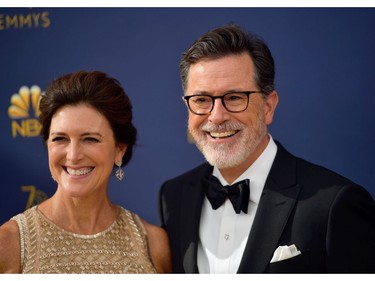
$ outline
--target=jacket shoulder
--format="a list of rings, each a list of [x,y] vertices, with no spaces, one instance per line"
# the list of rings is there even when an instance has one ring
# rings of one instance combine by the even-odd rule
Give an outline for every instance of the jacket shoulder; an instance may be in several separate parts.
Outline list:
[[[169,179],[164,182],[163,186],[167,186],[179,184],[193,183],[200,180],[205,177],[210,173],[212,172],[213,167],[206,162],[188,171],[173,178]]]
[[[328,168],[299,157],[295,156],[285,149],[281,144],[277,142],[278,150],[275,160],[274,165],[276,170],[281,170],[285,171],[286,168],[285,165],[289,166],[290,170],[288,171],[294,174],[295,172],[295,180],[298,182],[306,182],[315,183],[319,182],[334,185],[354,185],[356,184],[349,179]]]

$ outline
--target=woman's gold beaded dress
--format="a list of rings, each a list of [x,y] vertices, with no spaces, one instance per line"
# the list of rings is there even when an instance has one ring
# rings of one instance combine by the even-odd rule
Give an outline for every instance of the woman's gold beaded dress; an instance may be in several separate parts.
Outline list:
[[[20,232],[21,250],[21,266],[22,273],[156,273],[150,257],[146,234],[142,223],[137,215],[120,207],[121,211],[116,220],[109,228],[99,233],[92,235],[86,235],[76,234],[65,231],[46,218],[35,206],[18,215],[13,218],[18,224]]]

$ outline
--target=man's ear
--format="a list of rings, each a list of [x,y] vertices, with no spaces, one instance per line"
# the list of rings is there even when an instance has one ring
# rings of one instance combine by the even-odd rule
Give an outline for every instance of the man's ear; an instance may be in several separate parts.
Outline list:
[[[270,125],[272,123],[274,115],[278,102],[278,95],[276,91],[273,91],[269,94],[268,94],[265,100],[264,109],[264,113],[266,125]]]

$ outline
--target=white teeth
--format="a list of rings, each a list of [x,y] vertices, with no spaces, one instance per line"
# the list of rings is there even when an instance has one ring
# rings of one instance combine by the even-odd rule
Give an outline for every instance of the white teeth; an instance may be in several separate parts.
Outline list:
[[[93,170],[91,169],[87,169],[89,168],[79,170],[75,170],[70,168],[67,168],[67,172],[71,175],[79,176],[80,175],[84,175],[89,173]]]
[[[211,137],[216,138],[223,138],[231,136],[235,134],[237,132],[235,131],[228,131],[226,132],[210,132]]]

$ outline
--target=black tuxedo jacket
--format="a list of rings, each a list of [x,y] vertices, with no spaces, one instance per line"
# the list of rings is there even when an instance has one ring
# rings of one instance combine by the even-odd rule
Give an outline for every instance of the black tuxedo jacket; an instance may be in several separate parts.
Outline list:
[[[245,250],[237,273],[284,273],[367,272],[375,272],[375,203],[370,194],[363,188],[336,173],[293,156],[278,143],[278,150],[275,159],[265,184]],[[160,217],[162,225],[168,232],[172,251],[173,268],[175,273],[198,273],[197,260],[197,247],[199,239],[199,227],[201,211],[205,188],[201,180],[211,173],[213,168],[206,163],[180,176],[165,182],[160,189],[159,200]],[[269,263],[277,246],[296,245],[301,254],[295,257],[282,261]]]

